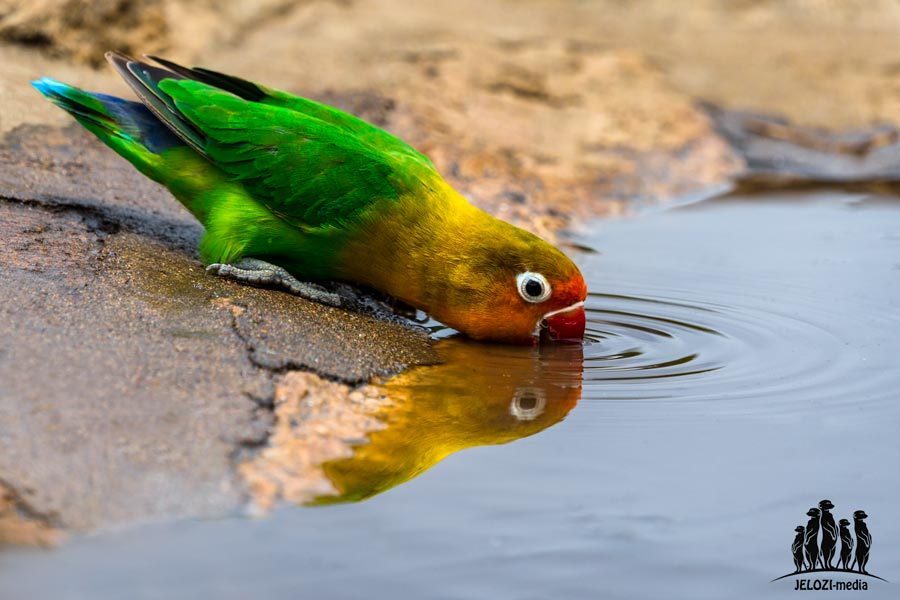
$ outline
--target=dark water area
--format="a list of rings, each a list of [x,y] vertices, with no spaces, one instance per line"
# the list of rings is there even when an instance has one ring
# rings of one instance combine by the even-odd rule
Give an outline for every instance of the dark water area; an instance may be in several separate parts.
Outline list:
[[[900,580],[900,521],[895,516],[900,487],[900,201],[823,193],[813,196],[720,199],[632,218],[602,222],[577,241],[598,251],[575,255],[589,282],[588,337],[584,345],[525,348],[487,346],[449,337],[438,344],[445,365],[411,371],[384,383],[395,402],[375,415],[386,425],[350,457],[324,466],[338,493],[318,500],[323,506],[281,509],[268,519],[231,519],[160,524],[80,538],[54,552],[19,551],[0,554],[0,598],[363,598],[791,598],[796,580],[769,581],[793,570],[791,547],[795,527],[807,525],[807,510],[828,497],[836,521],[864,509],[873,540],[868,570],[891,583],[866,578],[866,598],[895,598]],[[856,597],[860,592],[831,592],[828,597]],[[855,581],[854,575],[835,575],[835,581]]]

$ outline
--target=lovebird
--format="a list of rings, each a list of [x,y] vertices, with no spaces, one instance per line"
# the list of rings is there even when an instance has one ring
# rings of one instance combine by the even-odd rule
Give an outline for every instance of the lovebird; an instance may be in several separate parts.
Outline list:
[[[46,77],[32,82],[33,86],[146,176],[166,187],[205,227],[198,251],[209,272],[251,284],[278,286],[307,299],[339,307],[348,300],[320,283],[337,281],[371,287],[423,312],[473,339],[513,343],[533,343],[543,331],[554,340],[581,340],[584,335],[586,284],[575,263],[549,242],[492,216],[472,205],[446,182],[426,156],[384,130],[341,110],[295,95],[204,68],[188,68],[157,57],[146,57],[155,64],[111,52],[105,57],[135,92],[140,102],[82,90]]]

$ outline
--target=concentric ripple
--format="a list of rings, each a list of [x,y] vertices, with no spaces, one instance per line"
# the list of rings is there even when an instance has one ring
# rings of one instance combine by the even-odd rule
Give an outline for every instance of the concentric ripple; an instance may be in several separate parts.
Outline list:
[[[584,361],[585,397],[599,399],[719,399],[736,394],[759,393],[764,379],[784,381],[815,370],[817,361],[810,354],[798,355],[795,351],[795,344],[819,347],[837,342],[833,335],[813,324],[744,306],[739,308],[662,297],[618,294],[590,294],[587,304],[588,323]],[[764,367],[759,362],[760,357],[772,363]]]
[[[587,350],[585,360],[585,369],[592,373],[603,371],[605,380],[632,380],[682,376],[704,373],[723,367],[728,340],[720,332],[707,326],[689,322],[691,312],[704,309],[671,302],[629,296],[605,294],[591,294],[587,303],[588,325],[585,338]],[[713,359],[702,360],[696,348],[716,344],[723,347],[712,353]]]
[[[668,418],[688,413],[687,406],[700,406],[704,414],[720,410],[730,414],[765,415],[769,418],[804,413],[816,419],[861,416],[874,409],[881,415],[900,416],[900,369],[896,368],[900,342],[900,239],[893,233],[898,213],[895,204],[871,201],[850,211],[827,198],[809,206],[786,203],[721,203],[628,221],[601,223],[585,244],[603,249],[603,253],[582,253],[576,258],[592,292],[586,301],[587,327],[583,351],[565,360],[582,361],[582,401],[650,401],[652,414]],[[494,351],[498,374],[514,373],[518,353]],[[609,414],[636,414],[630,409]],[[673,405],[661,410],[659,401]],[[567,354],[556,352],[555,362]]]
[[[860,302],[853,314],[840,314],[827,302],[787,286],[772,294],[754,295],[719,280],[714,295],[727,296],[735,305],[709,303],[666,294],[591,294],[586,304],[588,321],[584,351],[584,400],[669,400],[684,404],[702,402],[725,407],[729,414],[764,412],[770,415],[826,408],[832,411],[858,411],[874,405],[887,406],[895,413],[897,391],[900,387],[900,373],[897,369],[870,368],[871,349],[854,342],[858,334],[858,319],[864,318],[872,336],[883,336],[898,330],[898,320]],[[883,346],[873,339],[873,346]]]
[[[541,354],[544,381],[571,381],[573,361],[581,361],[583,401],[675,401],[682,405],[700,402],[723,407],[731,414],[764,412],[786,414],[795,410],[809,410],[811,404],[835,408],[877,404],[896,406],[893,390],[900,390],[900,371],[866,368],[867,358],[852,341],[854,322],[831,311],[828,303],[785,284],[778,293],[755,295],[719,277],[714,290],[687,292],[623,282],[606,284],[635,292],[615,294],[591,293],[586,301],[587,327],[581,352],[547,348],[527,350],[522,348],[490,346],[473,360],[503,376],[514,377]],[[878,314],[875,309],[858,311],[877,332],[900,331],[900,319]],[[734,305],[695,300],[698,293],[732,299]],[[436,324],[432,331],[438,339],[456,334],[453,330]],[[561,370],[558,379],[552,372],[555,368]]]

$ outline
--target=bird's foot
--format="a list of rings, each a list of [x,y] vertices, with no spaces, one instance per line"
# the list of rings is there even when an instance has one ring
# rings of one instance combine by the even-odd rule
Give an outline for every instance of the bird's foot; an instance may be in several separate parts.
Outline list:
[[[244,258],[233,264],[215,263],[205,267],[208,272],[237,281],[255,285],[279,287],[305,299],[336,307],[340,307],[371,315],[380,319],[398,323],[421,322],[416,319],[411,319],[379,299],[367,294],[348,284],[340,282],[328,282],[328,288],[316,283],[300,281],[282,267],[255,258]]]
[[[303,282],[299,280],[282,267],[255,258],[244,258],[234,264],[214,263],[206,267],[206,271],[227,278],[237,281],[256,285],[277,286],[305,299],[336,307],[344,306],[341,295],[330,291],[317,284],[309,282]]]

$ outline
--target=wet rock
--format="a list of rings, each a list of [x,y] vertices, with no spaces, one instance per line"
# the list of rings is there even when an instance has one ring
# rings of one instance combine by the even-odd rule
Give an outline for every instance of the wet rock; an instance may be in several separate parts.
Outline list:
[[[0,205],[3,238],[13,240],[0,260],[0,421],[0,472],[7,483],[38,512],[54,515],[65,528],[82,529],[164,515],[218,514],[240,503],[240,491],[229,471],[233,443],[252,420],[252,406],[245,394],[265,395],[269,377],[250,363],[242,344],[236,339],[227,316],[208,306],[203,291],[171,298],[166,291],[136,284],[143,276],[133,252],[153,265],[154,272],[175,280],[203,273],[179,253],[129,234],[97,235],[94,220],[75,211],[58,212],[3,201]]]
[[[256,364],[271,371],[303,369],[346,382],[359,383],[366,381],[374,375],[383,375],[396,373],[411,365],[432,364],[437,361],[426,333],[413,330],[357,313],[335,310],[325,306],[313,304],[303,310],[297,310],[295,299],[286,294],[273,295],[263,308],[254,302],[234,315],[235,330],[250,350],[250,359]],[[254,294],[242,290],[233,296],[237,302],[247,302]],[[340,332],[341,343],[336,343],[336,332]]]
[[[0,197],[31,203],[37,203],[52,210],[68,207],[92,214],[115,226],[143,233],[193,253],[202,230],[199,224],[165,189],[144,177],[123,159],[119,158],[80,126],[73,123],[62,129],[44,125],[21,125],[6,133],[0,146]]]
[[[252,288],[207,275],[193,253],[200,227],[153,183],[129,175],[130,167],[86,137],[37,128],[12,133],[0,153],[7,161],[0,173],[5,198],[0,199],[0,364],[0,477],[37,514],[52,514],[59,528],[83,530],[149,518],[220,515],[244,504],[244,487],[232,468],[235,451],[247,444],[262,444],[273,419],[265,406],[272,403],[274,369],[319,369],[334,378],[356,381],[435,359],[425,335],[419,330],[312,304],[279,291]],[[278,364],[258,360],[263,353]]]
[[[336,491],[322,469],[323,463],[353,455],[352,447],[366,441],[365,435],[385,426],[371,414],[377,407],[388,402],[373,386],[367,386],[354,390],[345,385],[328,381],[309,373],[291,372],[277,381],[274,410],[275,422],[266,446],[252,458],[240,463],[237,469],[250,491],[254,509],[265,512],[281,501],[297,504],[305,504],[320,496],[334,495]]]
[[[15,494],[0,481],[0,547],[6,544],[11,544],[46,547],[55,545],[63,539],[63,534],[51,525],[46,517],[36,514]]]
[[[894,125],[884,124],[856,130],[838,131],[800,125],[781,117],[745,111],[728,110],[706,103],[705,108],[722,134],[745,160],[747,167],[737,178],[745,186],[779,186],[809,184],[851,184],[900,181],[900,132]]]

